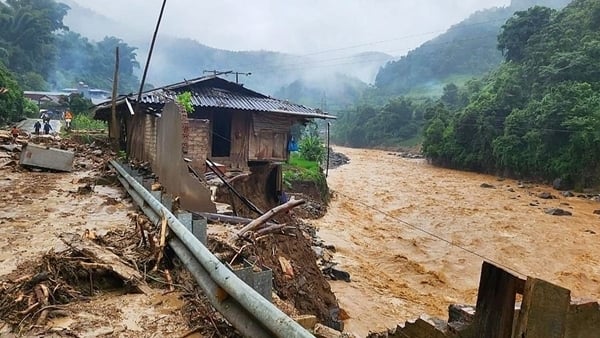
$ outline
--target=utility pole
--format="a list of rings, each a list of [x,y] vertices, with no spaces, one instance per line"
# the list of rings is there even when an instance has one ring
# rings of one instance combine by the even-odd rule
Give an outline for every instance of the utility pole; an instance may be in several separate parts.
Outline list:
[[[119,126],[117,122],[116,109],[116,104],[118,92],[118,85],[119,65],[120,61],[119,50],[119,46],[116,47],[115,64],[115,69],[114,73],[112,93],[111,114],[111,118],[109,132],[109,136],[113,150],[118,151],[119,143]]]
[[[153,51],[160,25],[163,15],[167,0],[163,0],[163,2],[157,22],[151,43],[142,78],[138,95],[135,112],[137,112],[140,102],[142,98],[143,87],[144,87],[147,74]]]

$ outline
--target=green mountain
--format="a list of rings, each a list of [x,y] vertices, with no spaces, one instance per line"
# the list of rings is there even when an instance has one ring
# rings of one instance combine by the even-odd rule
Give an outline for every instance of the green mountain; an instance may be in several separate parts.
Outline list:
[[[497,39],[506,59],[498,69],[487,76],[453,92],[447,91],[442,101],[426,115],[427,119],[423,151],[434,163],[456,168],[553,181],[563,188],[581,188],[598,186],[600,182],[600,2],[596,0],[575,0],[560,12],[541,6],[518,12],[507,21]]]
[[[414,94],[422,96],[441,96],[444,85],[451,82],[458,83],[464,83],[467,79],[484,74],[497,67],[502,60],[502,54],[497,48],[497,36],[502,26],[516,11],[536,5],[541,5],[553,8],[560,8],[566,6],[571,0],[514,0],[509,7],[493,8],[476,12],[465,20],[453,26],[445,33],[429,41],[397,60],[387,63],[376,76],[375,86],[389,95],[401,95]]]

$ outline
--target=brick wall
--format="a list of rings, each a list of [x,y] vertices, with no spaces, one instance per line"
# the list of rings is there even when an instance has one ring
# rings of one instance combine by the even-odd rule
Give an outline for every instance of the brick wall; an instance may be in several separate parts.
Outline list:
[[[187,119],[189,128],[188,129],[188,144],[187,155],[183,155],[193,160],[192,161],[192,165],[196,168],[204,172],[206,159],[210,150],[210,121],[202,119]]]
[[[145,159],[152,163],[156,160],[156,136],[157,132],[156,127],[156,117],[151,115],[147,114],[144,121],[145,126],[144,131],[144,149]]]

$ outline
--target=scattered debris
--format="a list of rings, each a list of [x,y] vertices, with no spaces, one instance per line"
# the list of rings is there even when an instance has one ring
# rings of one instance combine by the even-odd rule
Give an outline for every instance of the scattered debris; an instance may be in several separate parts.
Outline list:
[[[564,210],[559,208],[547,208],[543,211],[547,214],[557,216],[572,216],[572,213],[569,211]]]
[[[556,197],[551,194],[552,193],[546,192],[541,192],[537,194],[537,197],[543,199],[555,199]]]
[[[281,267],[282,270],[285,276],[285,277],[290,279],[294,278],[294,271],[290,261],[284,257],[280,256],[279,256],[278,260],[279,260]]]
[[[336,152],[330,147],[329,150],[329,169],[334,169],[346,164],[350,163],[350,158],[344,154]]]

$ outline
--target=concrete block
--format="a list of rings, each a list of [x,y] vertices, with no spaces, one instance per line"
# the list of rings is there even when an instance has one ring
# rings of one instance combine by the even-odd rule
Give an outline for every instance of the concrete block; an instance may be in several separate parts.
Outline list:
[[[172,211],[173,203],[173,197],[169,194],[162,194],[161,199],[161,203],[170,211]]]
[[[74,152],[36,145],[30,143],[24,147],[20,156],[20,164],[26,166],[30,166],[54,170],[70,172],[73,168]]]
[[[254,276],[253,277],[253,288],[266,299],[270,302],[272,301],[272,281],[273,277],[272,274],[272,270],[268,269],[266,269],[257,272],[253,272]]]
[[[207,221],[204,217],[203,219],[199,219],[195,220],[192,221],[192,226],[191,231],[196,238],[202,243],[207,246]]]
[[[178,211],[180,212],[176,212],[175,215],[180,222],[191,232],[192,230],[192,214],[188,212],[186,212]]]

